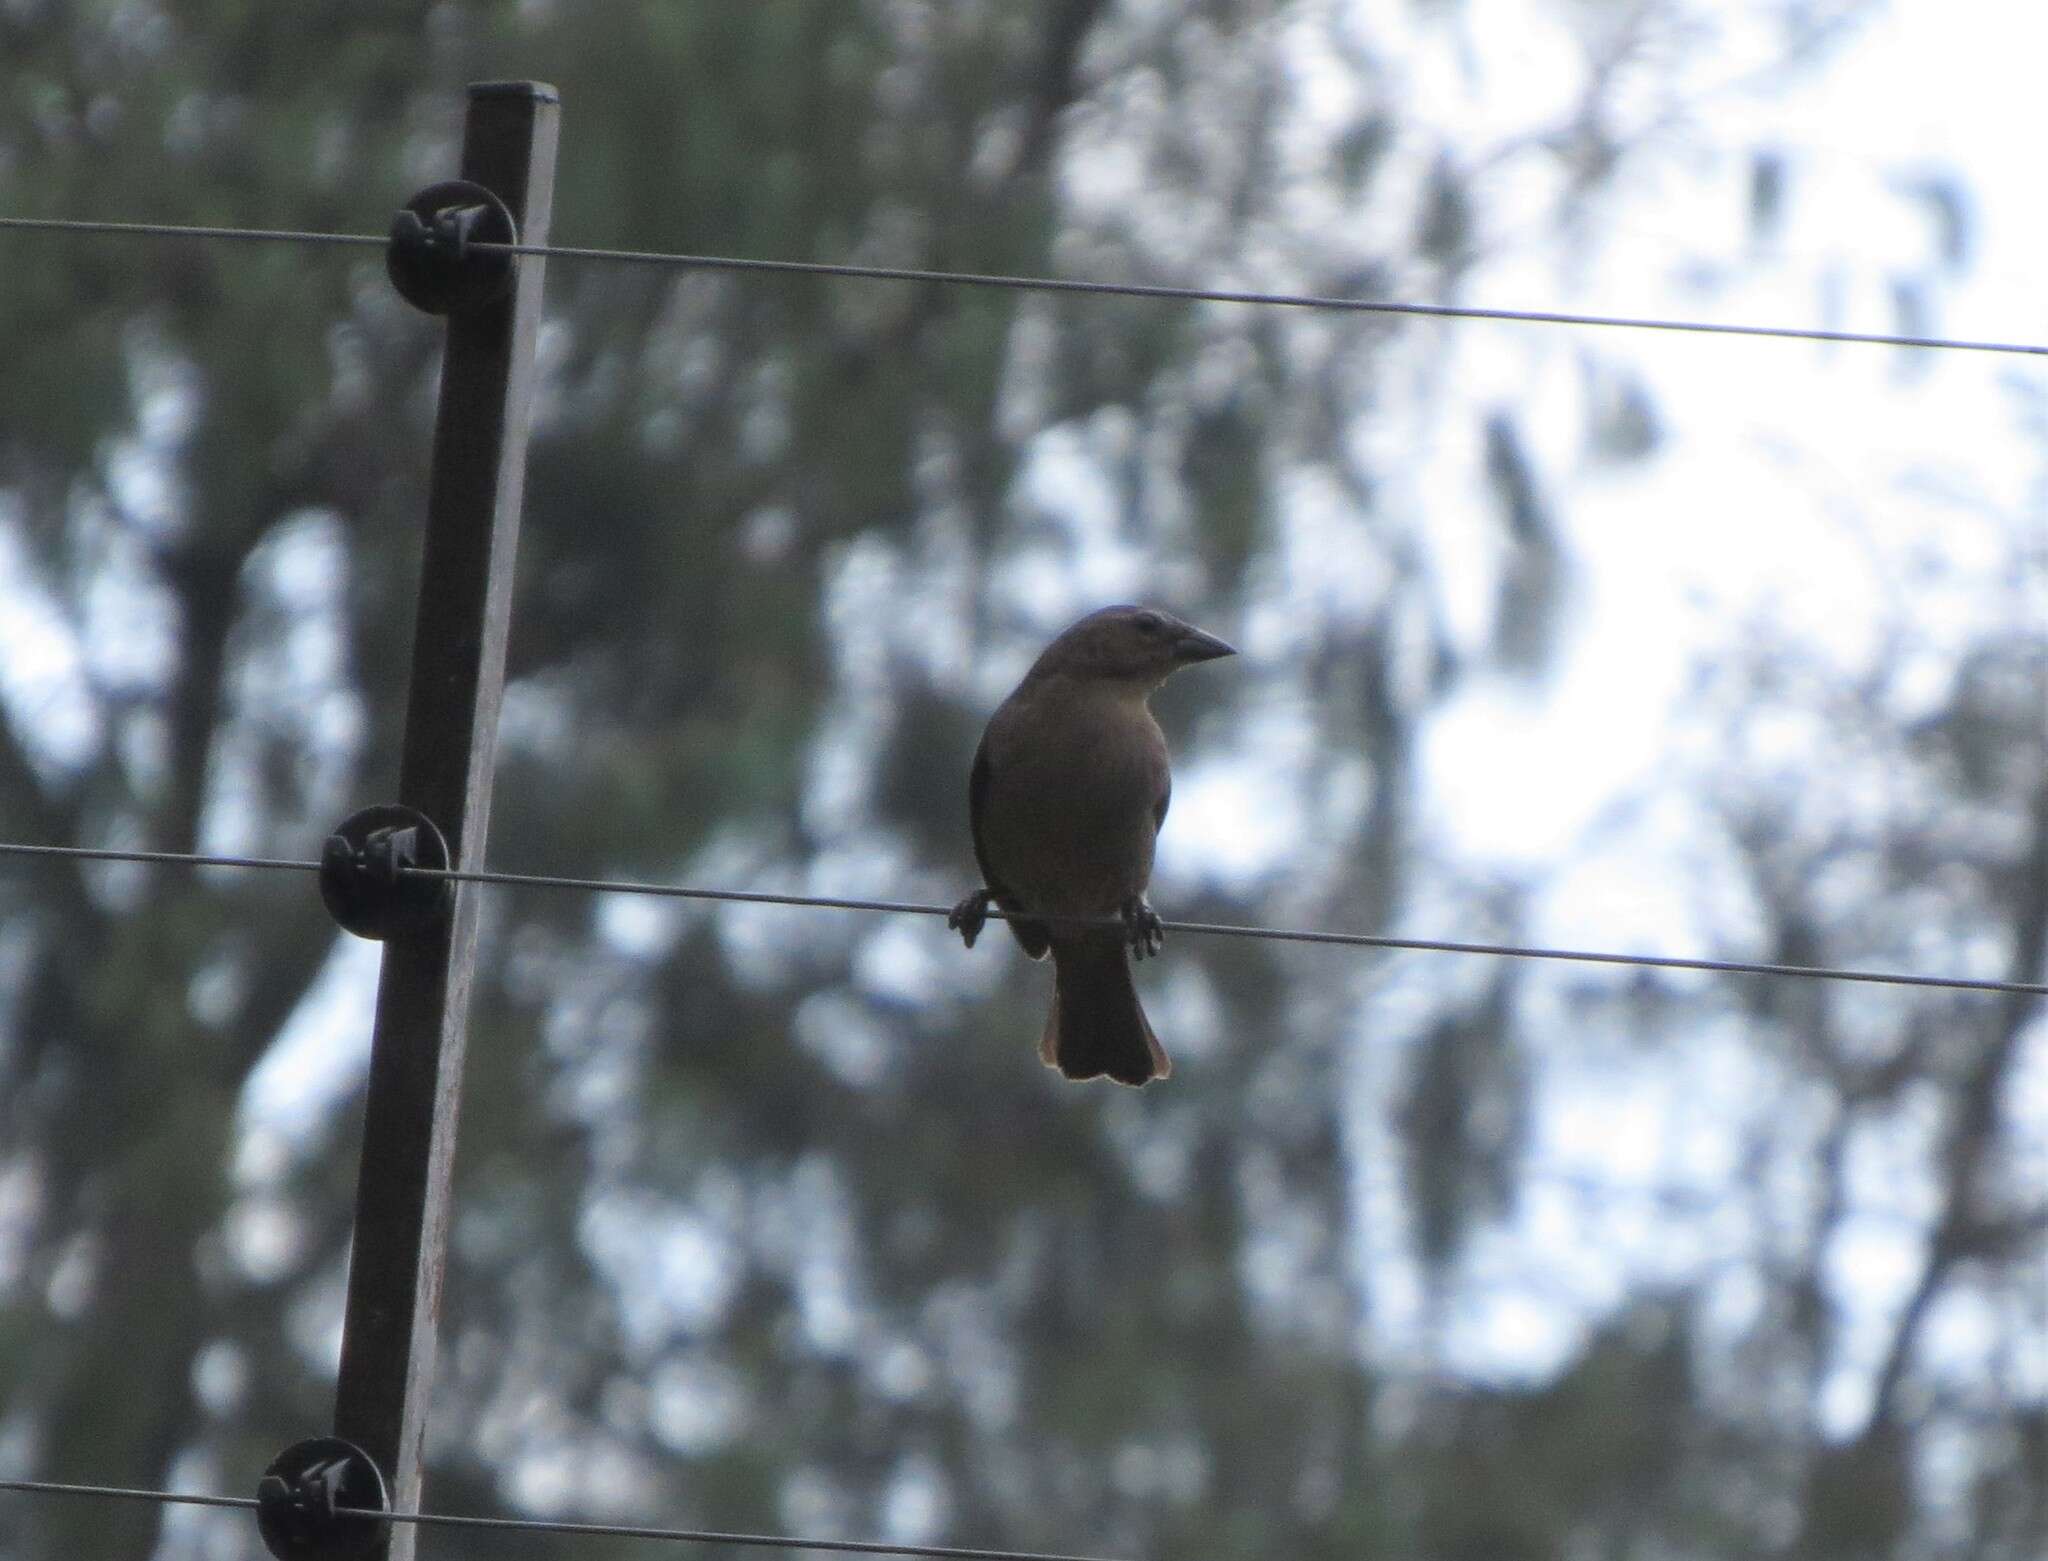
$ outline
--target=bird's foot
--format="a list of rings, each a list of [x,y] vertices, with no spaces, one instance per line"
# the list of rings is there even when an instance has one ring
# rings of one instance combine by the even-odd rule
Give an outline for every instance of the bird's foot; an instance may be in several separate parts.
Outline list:
[[[1139,959],[1158,954],[1163,947],[1164,931],[1161,918],[1140,893],[1125,901],[1119,910],[1133,957]]]
[[[952,909],[947,918],[948,929],[959,932],[966,947],[971,949],[985,927],[993,897],[991,891],[984,887],[976,890],[963,897]]]

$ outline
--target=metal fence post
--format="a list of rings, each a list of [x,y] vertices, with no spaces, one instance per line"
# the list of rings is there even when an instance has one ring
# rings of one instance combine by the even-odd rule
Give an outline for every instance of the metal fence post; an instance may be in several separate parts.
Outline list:
[[[426,932],[387,942],[378,992],[334,1428],[369,1453],[388,1477],[395,1511],[417,1510],[448,1222],[449,1189],[477,932],[477,885],[456,885],[451,912]],[[446,836],[452,866],[483,866],[542,294],[543,260],[522,255],[508,297],[450,316],[435,433],[398,801],[426,814]],[[522,243],[547,242],[558,128],[559,96],[542,83],[506,82],[471,87],[461,175],[495,193],[511,211]],[[386,1554],[394,1561],[411,1561],[415,1526],[395,1525]]]

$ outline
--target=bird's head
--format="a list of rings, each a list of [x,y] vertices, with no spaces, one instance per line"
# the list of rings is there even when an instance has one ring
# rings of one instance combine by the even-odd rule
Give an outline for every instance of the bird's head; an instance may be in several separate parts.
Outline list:
[[[1051,642],[1032,669],[1031,676],[1062,675],[1135,685],[1149,692],[1182,666],[1235,654],[1233,646],[1161,610],[1139,605],[1115,605],[1098,610],[1079,620]]]

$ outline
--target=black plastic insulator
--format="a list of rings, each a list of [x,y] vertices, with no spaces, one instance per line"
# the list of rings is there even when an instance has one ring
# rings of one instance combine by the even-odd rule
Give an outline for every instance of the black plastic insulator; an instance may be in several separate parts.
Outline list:
[[[385,1482],[374,1461],[358,1446],[337,1437],[319,1437],[300,1441],[279,1454],[266,1469],[256,1492],[258,1529],[267,1548],[278,1561],[353,1561],[372,1552],[388,1535],[390,1503]]]
[[[503,251],[476,249],[477,243],[516,244],[516,224],[504,202],[485,187],[464,179],[428,185],[393,216],[386,266],[394,287],[410,302],[425,312],[441,315],[465,312],[505,297],[511,285],[514,256]]]
[[[434,925],[452,904],[452,886],[449,880],[409,874],[407,868],[445,870],[451,864],[444,836],[422,812],[398,804],[378,804],[359,811],[343,821],[323,845],[319,873],[320,894],[330,913],[345,930],[367,939],[382,941]]]

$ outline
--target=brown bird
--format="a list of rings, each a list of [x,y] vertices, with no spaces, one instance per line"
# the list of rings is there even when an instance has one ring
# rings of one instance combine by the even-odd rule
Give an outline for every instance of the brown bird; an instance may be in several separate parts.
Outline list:
[[[1054,958],[1054,994],[1040,1043],[1040,1058],[1072,1080],[1101,1076],[1134,1086],[1169,1075],[1171,1064],[1139,1004],[1125,947],[1142,959],[1164,943],[1160,919],[1145,899],[1157,833],[1168,811],[1171,781],[1166,743],[1146,701],[1181,666],[1234,654],[1229,644],[1155,608],[1119,604],[1085,616],[1053,641],[991,718],[974,758],[969,790],[972,843],[986,885],[960,900],[948,919],[971,949],[993,904],[1010,914],[1009,928],[1032,959]],[[1056,918],[1099,918],[1120,917],[1122,929],[1076,926]]]

